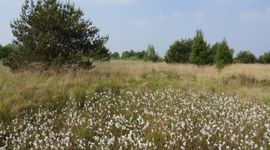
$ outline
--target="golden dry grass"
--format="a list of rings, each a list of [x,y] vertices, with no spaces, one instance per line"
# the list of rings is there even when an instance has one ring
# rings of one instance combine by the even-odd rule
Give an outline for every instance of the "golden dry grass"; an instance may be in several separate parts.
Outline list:
[[[20,111],[29,107],[36,107],[44,103],[51,103],[55,105],[59,101],[64,101],[66,97],[72,96],[81,97],[91,94],[94,92],[111,88],[122,89],[134,89],[139,90],[144,89],[153,90],[151,89],[174,88],[188,89],[191,88],[197,90],[224,93],[230,95],[238,95],[243,99],[254,100],[266,102],[270,101],[270,65],[250,64],[237,64],[229,66],[221,71],[217,70],[214,66],[208,66],[200,67],[188,64],[172,64],[160,63],[138,62],[116,61],[110,62],[99,62],[95,64],[95,68],[89,71],[71,71],[59,73],[52,72],[26,71],[18,73],[13,73],[6,67],[0,65],[0,118],[9,118],[10,115],[19,114]]]

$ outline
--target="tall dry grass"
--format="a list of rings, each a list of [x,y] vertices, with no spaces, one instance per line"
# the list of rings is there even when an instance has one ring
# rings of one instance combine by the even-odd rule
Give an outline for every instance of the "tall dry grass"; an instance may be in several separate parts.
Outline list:
[[[52,105],[59,105],[71,96],[82,98],[95,92],[111,89],[121,90],[122,89],[140,89],[147,90],[167,88],[193,89],[197,90],[224,93],[230,95],[238,95],[243,99],[254,100],[266,102],[270,102],[270,65],[248,64],[250,65],[240,64],[230,65],[221,71],[217,70],[214,66],[208,66],[200,67],[188,64],[173,64],[159,63],[137,62],[113,61],[111,62],[97,62],[94,69],[87,71],[67,71],[63,72],[45,71],[36,71],[35,69],[22,72],[14,73],[4,66],[0,65],[0,119],[8,120],[14,115],[19,115],[22,110],[31,107],[38,107],[44,103],[48,103]]]

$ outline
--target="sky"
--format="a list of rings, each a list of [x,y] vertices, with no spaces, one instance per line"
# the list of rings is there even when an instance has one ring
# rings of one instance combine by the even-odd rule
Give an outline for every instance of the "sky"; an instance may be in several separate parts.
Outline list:
[[[90,19],[100,30],[101,35],[109,35],[110,39],[106,45],[112,52],[121,52],[132,49],[136,51],[140,51],[146,49],[149,44],[153,44],[159,54],[163,56],[166,52],[171,44],[176,40],[184,38],[193,38],[197,29],[203,30],[206,41],[211,44],[226,39],[230,47],[234,49],[236,53],[242,50],[249,50],[258,56],[270,50],[270,0],[69,0],[75,3],[75,7],[80,7],[85,13],[84,19]],[[18,18],[21,10],[21,6],[25,0],[0,0],[0,44],[4,45],[11,42],[14,38],[11,31],[10,22],[14,19]]]

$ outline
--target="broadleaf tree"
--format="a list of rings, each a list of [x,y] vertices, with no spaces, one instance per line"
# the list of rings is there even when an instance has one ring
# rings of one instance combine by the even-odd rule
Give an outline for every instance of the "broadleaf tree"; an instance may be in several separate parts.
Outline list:
[[[270,51],[268,52],[267,52],[262,55],[258,58],[258,63],[266,64],[270,64]]]
[[[249,51],[240,51],[237,55],[235,59],[237,63],[239,63],[252,64],[256,63],[257,59],[255,55],[251,52]]]
[[[189,39],[181,39],[183,40],[178,40],[173,43],[170,47],[165,56],[165,61],[168,63],[189,63],[191,53],[192,49],[192,46],[193,40]]]

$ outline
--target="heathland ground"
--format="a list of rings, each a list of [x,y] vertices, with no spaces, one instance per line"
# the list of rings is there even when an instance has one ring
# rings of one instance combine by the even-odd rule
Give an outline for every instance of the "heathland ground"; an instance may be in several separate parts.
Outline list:
[[[132,149],[227,149],[270,149],[270,109],[268,105],[270,101],[270,65],[248,64],[234,64],[226,67],[222,70],[218,70],[215,66],[198,66],[187,64],[174,64],[125,61],[112,61],[110,62],[96,62],[94,68],[90,70],[80,70],[73,66],[59,70],[43,70],[37,65],[20,72],[12,72],[6,67],[0,64],[0,149],[27,149],[31,148],[40,149]]]
[[[218,93],[223,93],[227,95],[237,95],[243,100],[252,100],[266,103],[270,102],[270,65],[254,64],[237,64],[231,65],[220,71],[213,66],[203,66],[199,67],[194,65],[186,64],[177,64],[155,63],[127,61],[114,61],[110,62],[99,62],[95,63],[95,68],[89,71],[81,70],[74,71],[69,69],[61,71],[36,71],[36,69],[14,73],[10,71],[7,67],[0,65],[0,112],[2,117],[11,115],[15,115],[25,108],[38,106],[42,103],[50,103],[54,104],[72,95],[79,97],[83,97],[101,91],[112,91],[117,92],[121,90],[153,90],[169,88],[178,89],[192,89],[200,91],[208,91]]]

